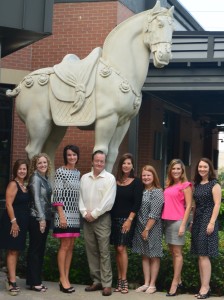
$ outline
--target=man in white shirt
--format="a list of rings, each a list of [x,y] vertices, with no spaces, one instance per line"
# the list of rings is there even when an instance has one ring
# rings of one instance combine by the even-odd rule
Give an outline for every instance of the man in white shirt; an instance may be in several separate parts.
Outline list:
[[[90,271],[90,275],[94,283],[84,289],[88,292],[99,290],[103,290],[102,295],[104,296],[108,296],[112,294],[111,286],[112,284],[112,274],[110,254],[111,217],[109,212],[111,209],[114,203],[116,192],[116,181],[114,176],[106,171],[105,168],[106,155],[102,151],[98,150],[92,154],[92,171],[82,176],[80,184],[80,189],[79,208],[84,220],[83,228],[84,232],[84,237],[87,255]]]

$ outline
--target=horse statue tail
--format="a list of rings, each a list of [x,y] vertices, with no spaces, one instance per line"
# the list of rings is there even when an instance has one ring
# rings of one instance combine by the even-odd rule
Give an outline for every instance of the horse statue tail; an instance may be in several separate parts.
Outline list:
[[[6,96],[11,97],[15,97],[19,94],[21,90],[20,86],[18,86],[12,90],[8,89],[6,92]]]

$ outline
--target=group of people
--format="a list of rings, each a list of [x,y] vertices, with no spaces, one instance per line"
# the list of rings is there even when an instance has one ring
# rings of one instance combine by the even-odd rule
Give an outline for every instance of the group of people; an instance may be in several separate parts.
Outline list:
[[[19,252],[25,248],[26,235],[29,231],[29,242],[27,260],[27,284],[33,291],[44,292],[48,289],[42,283],[42,274],[43,260],[47,237],[50,227],[53,206],[54,216],[53,237],[61,239],[57,258],[59,273],[59,289],[65,293],[72,293],[76,290],[70,283],[69,276],[75,239],[80,236],[80,215],[83,219],[83,231],[87,256],[92,284],[84,288],[86,292],[101,290],[104,297],[112,294],[112,271],[110,253],[110,245],[114,246],[115,250],[117,270],[117,284],[113,292],[129,293],[127,276],[128,270],[128,248],[142,256],[142,265],[144,277],[144,284],[136,289],[136,292],[144,292],[148,294],[156,293],[156,282],[160,267],[160,260],[163,255],[162,239],[164,230],[165,239],[173,259],[173,278],[167,296],[175,296],[183,287],[181,275],[183,263],[182,248],[185,242],[185,233],[188,227],[192,234],[191,245],[191,253],[198,256],[199,270],[201,285],[196,297],[198,299],[207,299],[210,294],[211,263],[210,258],[218,255],[218,224],[217,220],[221,199],[221,188],[216,178],[214,169],[210,160],[206,158],[201,158],[196,166],[193,184],[187,180],[185,167],[181,159],[173,159],[168,166],[166,185],[163,191],[155,168],[150,165],[145,165],[141,171],[140,179],[135,176],[133,156],[129,153],[124,154],[119,160],[116,177],[105,170],[106,156],[100,149],[92,154],[92,170],[81,177],[76,165],[79,159],[79,148],[74,145],[67,145],[63,151],[64,165],[56,170],[53,188],[49,180],[51,165],[48,156],[44,153],[34,156],[28,169],[28,163],[24,160],[17,160],[13,169],[13,179],[9,184],[6,191],[6,209],[0,221],[0,249],[7,249],[7,265],[8,271],[7,288],[11,295],[17,295],[20,290],[16,283],[16,268]],[[193,216],[192,221],[189,221],[191,211]]]
[[[26,284],[32,290],[38,292],[46,292],[47,287],[42,284],[42,272],[47,238],[51,225],[53,207],[55,208],[53,234],[53,236],[60,239],[60,245],[57,258],[60,277],[59,282],[60,291],[67,293],[71,293],[75,291],[74,287],[69,283],[69,271],[72,258],[74,242],[75,238],[80,236],[80,215],[78,206],[80,186],[80,172],[75,168],[79,158],[79,148],[74,145],[69,145],[64,148],[63,156],[65,164],[56,171],[53,187],[50,181],[50,176],[52,167],[48,154],[42,153],[35,155],[31,160],[29,165],[26,160],[20,159],[15,162],[13,170],[13,179],[8,185],[6,191],[6,210],[4,211],[0,221],[0,249],[8,250],[6,256],[8,275],[6,282],[6,287],[10,294],[14,296],[18,294],[20,290],[16,283],[16,267],[20,250],[25,250],[27,233],[29,237],[29,244],[27,252],[27,261]]]
[[[142,265],[144,276],[144,284],[136,289],[136,292],[144,292],[150,294],[156,293],[156,281],[160,266],[160,260],[163,255],[162,238],[164,228],[165,241],[169,248],[173,261],[173,277],[170,288],[166,295],[168,297],[177,295],[184,287],[181,276],[183,261],[182,249],[185,242],[185,234],[188,227],[191,232],[191,254],[198,256],[199,271],[201,284],[198,293],[194,295],[198,299],[207,299],[210,295],[211,262],[210,258],[218,255],[218,224],[217,220],[221,201],[221,188],[216,177],[212,162],[207,158],[202,158],[197,162],[193,184],[187,179],[184,163],[179,159],[173,159],[168,166],[165,190],[162,189],[155,169],[149,165],[142,167],[141,178],[143,189],[137,184],[137,178],[133,179],[133,161],[131,155],[127,154],[122,157],[118,166],[117,181],[117,192],[115,202],[111,212],[112,224],[111,243],[115,245],[117,257],[118,280],[115,292],[128,293],[127,275],[127,254],[126,247],[131,247],[132,251],[142,255]],[[135,187],[131,185],[136,181]],[[190,216],[192,211],[192,221]]]

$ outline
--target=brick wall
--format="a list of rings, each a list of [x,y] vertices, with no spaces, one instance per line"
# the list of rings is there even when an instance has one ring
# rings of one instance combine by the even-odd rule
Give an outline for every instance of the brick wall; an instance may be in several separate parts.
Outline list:
[[[1,68],[5,68],[21,70],[31,70],[32,68],[32,46],[29,46],[27,47],[17,51],[14,53],[2,58],[1,63]]]

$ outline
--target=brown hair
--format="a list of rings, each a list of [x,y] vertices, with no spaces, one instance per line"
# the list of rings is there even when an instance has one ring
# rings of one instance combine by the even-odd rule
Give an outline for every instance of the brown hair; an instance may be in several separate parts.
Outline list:
[[[143,171],[148,171],[152,173],[153,175],[153,180],[152,184],[154,188],[161,188],[160,182],[156,171],[154,167],[150,165],[147,165],[143,166],[141,173],[141,176]]]
[[[28,161],[24,159],[19,159],[15,161],[13,168],[13,178],[14,180],[17,176],[17,174],[19,167],[23,164],[25,164],[27,168],[27,174],[25,178],[24,179],[25,182],[28,178],[28,175],[29,165]]]
[[[38,154],[33,156],[33,158],[31,160],[30,164],[29,175],[32,175],[37,168],[37,166],[36,166],[38,161],[41,157],[45,157],[47,159],[48,167],[46,174],[48,176],[50,175],[51,171],[51,162],[49,156],[45,153],[40,153]]]
[[[122,166],[123,164],[126,159],[130,159],[133,166],[133,168],[130,173],[129,178],[135,178],[134,171],[134,162],[133,155],[130,153],[126,153],[124,154],[123,154],[119,161],[117,171],[116,180],[121,182],[124,174],[123,175]]]
[[[77,162],[78,164],[80,154],[79,147],[73,144],[65,146],[63,150],[63,154],[64,164],[66,165],[68,164],[67,157],[67,150],[71,150],[72,152],[77,154]]]
[[[168,167],[166,183],[166,187],[172,186],[174,183],[174,182],[171,172],[174,165],[179,164],[181,165],[182,170],[182,174],[180,178],[180,180],[182,183],[187,181],[188,180],[186,175],[185,166],[181,160],[179,159],[173,159],[170,163]]]
[[[195,168],[195,175],[193,180],[195,184],[196,185],[200,183],[202,179],[203,178],[199,175],[198,170],[199,163],[202,161],[208,164],[209,168],[208,180],[210,181],[217,178],[215,172],[213,165],[210,159],[206,158],[201,158],[198,162]]]

